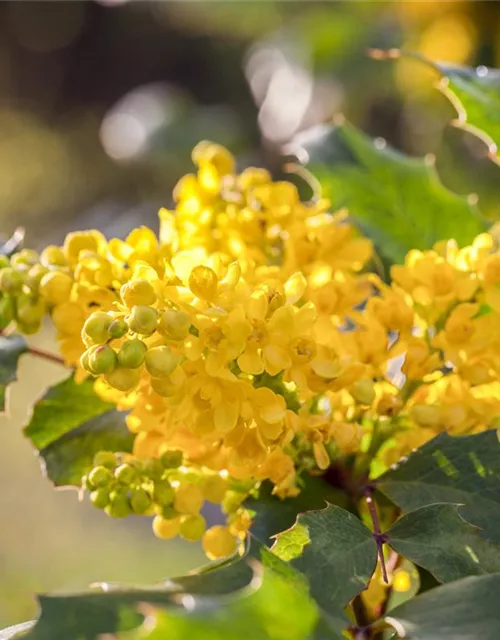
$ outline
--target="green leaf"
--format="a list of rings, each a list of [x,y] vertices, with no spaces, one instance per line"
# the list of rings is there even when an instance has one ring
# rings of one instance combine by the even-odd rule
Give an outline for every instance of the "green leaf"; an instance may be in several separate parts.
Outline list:
[[[133,447],[134,436],[128,429],[125,422],[125,413],[112,410],[90,419],[39,451],[39,455],[43,459],[47,477],[57,486],[65,486],[69,485],[80,486],[82,477],[92,468],[95,455],[100,451],[131,452]]]
[[[457,505],[439,503],[422,507],[401,517],[387,532],[389,545],[400,555],[408,558],[431,573],[441,582],[448,582],[468,576],[500,572],[500,546],[481,538],[477,533],[477,529],[465,521],[459,514]]]
[[[289,528],[294,524],[299,513],[310,510],[323,509],[327,503],[339,504],[347,507],[347,499],[345,495],[327,483],[320,477],[305,475],[303,479],[303,485],[298,496],[294,498],[288,498],[284,500],[272,495],[272,485],[264,483],[260,489],[258,497],[247,500],[246,506],[255,512],[251,531],[254,536],[265,544],[271,544],[274,535]]]
[[[349,124],[343,123],[336,126],[323,126],[301,136],[298,140],[297,156],[309,158],[308,167],[321,183],[326,197],[331,198],[333,209],[346,207],[352,219],[375,243],[383,256],[393,262],[402,262],[407,252],[412,249],[429,249],[439,240],[453,238],[461,245],[467,244],[479,233],[485,229],[485,223],[480,217],[478,209],[461,196],[453,193],[444,187],[435,171],[433,159],[418,159],[407,156],[387,146],[383,140],[373,140]]]
[[[128,640],[136,637],[142,640],[157,638],[199,639],[222,640],[241,638],[287,640],[306,640],[317,625],[319,612],[308,594],[304,583],[290,578],[288,567],[282,563],[257,541],[253,541],[247,557],[236,557],[211,570],[168,581],[152,589],[119,590],[87,593],[64,596],[40,597],[41,613],[39,619],[26,636],[26,640],[93,640],[103,634],[115,634],[126,631]],[[157,616],[157,622],[152,629],[139,628],[137,637],[128,633],[143,623],[143,615]],[[339,638],[333,635],[322,637]]]
[[[377,488],[396,504],[405,511],[410,511],[433,503],[442,502],[464,505],[460,510],[461,515],[470,523],[480,528],[482,536],[496,542],[500,542],[500,446],[496,430],[490,430],[470,436],[453,437],[443,433],[427,443],[413,453],[395,468],[388,471],[377,480]]]
[[[429,591],[392,610],[385,620],[394,627],[399,636],[414,640],[497,640],[500,627],[500,609],[497,596],[500,592],[500,574],[493,574],[486,576],[472,576],[450,583]]]
[[[6,411],[6,388],[9,383],[14,382],[17,378],[17,371],[18,361],[21,355],[27,352],[28,348],[25,339],[19,335],[14,335],[10,336],[0,336],[0,412]]]
[[[77,385],[72,377],[51,388],[35,406],[30,423],[24,431],[39,451],[40,456],[44,462],[47,477],[57,486],[75,485],[80,487],[82,476],[91,468],[95,454],[100,450],[128,452],[132,450],[134,438],[125,424],[125,414],[112,409],[112,405],[103,401],[94,393],[92,381],[89,380]]]
[[[483,140],[487,145],[492,156],[498,155],[498,148],[500,144],[500,70],[481,66],[474,68],[432,61],[418,54],[410,53],[404,55],[415,57],[434,69],[441,75],[441,83],[437,86],[441,91],[451,102],[457,111],[458,118],[456,124],[472,133]]]
[[[73,374],[68,379],[50,388],[34,406],[29,424],[24,428],[24,433],[38,450],[46,447],[83,423],[112,409],[113,405],[105,402],[98,397],[94,391],[93,380],[88,379],[79,384],[75,382]]]
[[[356,595],[366,588],[375,569],[377,558],[377,546],[370,530],[354,515],[339,507],[331,505],[320,511],[310,511],[297,517],[296,524],[288,530],[277,535],[272,551],[283,560],[287,561],[307,578],[311,595],[325,612],[334,616],[341,616],[344,608]]]

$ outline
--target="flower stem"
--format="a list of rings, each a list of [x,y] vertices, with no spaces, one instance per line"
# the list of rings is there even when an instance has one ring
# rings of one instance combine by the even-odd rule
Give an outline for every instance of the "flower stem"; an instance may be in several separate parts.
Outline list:
[[[389,584],[387,570],[384,555],[383,546],[387,540],[385,534],[382,533],[379,519],[375,503],[373,499],[373,486],[367,486],[364,491],[364,493],[373,526],[373,536],[376,542],[379,560],[380,562],[383,579],[386,584]]]
[[[63,359],[58,356],[37,348],[33,347],[28,347],[27,352],[32,355],[37,357],[42,358],[61,365],[65,365],[64,359]]]

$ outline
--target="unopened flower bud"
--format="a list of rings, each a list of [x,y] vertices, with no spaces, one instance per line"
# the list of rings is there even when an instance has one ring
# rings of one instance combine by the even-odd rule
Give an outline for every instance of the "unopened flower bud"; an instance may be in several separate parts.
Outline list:
[[[145,365],[148,372],[154,377],[159,378],[168,376],[173,372],[178,362],[178,357],[169,347],[163,346],[151,348],[145,355]]]
[[[115,319],[110,325],[108,329],[108,333],[110,337],[114,339],[118,339],[122,337],[127,333],[129,329],[127,323],[122,319]]]
[[[103,466],[97,466],[92,469],[88,475],[88,480],[91,486],[95,488],[99,488],[108,486],[112,480],[113,476],[109,469]]]
[[[92,314],[86,321],[83,327],[82,333],[82,337],[88,341],[95,344],[105,344],[109,338],[108,329],[112,322],[112,318],[105,312],[97,311]]]
[[[354,400],[360,404],[367,405],[371,405],[375,398],[375,393],[374,384],[372,380],[357,380],[354,384],[350,389],[350,393]]]
[[[40,282],[39,291],[42,296],[50,303],[55,305],[64,303],[68,301],[70,296],[73,285],[73,279],[69,274],[58,271],[51,271],[43,276]]]
[[[94,375],[98,375],[113,372],[117,364],[117,357],[115,352],[109,345],[101,345],[103,346],[98,346],[89,354],[88,363],[90,370]]]
[[[154,518],[152,526],[155,534],[158,538],[167,539],[171,539],[177,536],[179,532],[180,524],[180,518],[172,519],[167,519],[159,515]]]
[[[123,392],[129,391],[136,387],[140,379],[140,374],[137,370],[127,369],[121,367],[117,367],[111,372],[106,374],[105,377],[106,382],[112,387]]]
[[[17,294],[21,292],[24,282],[24,277],[22,273],[13,269],[12,267],[6,267],[0,270],[0,290],[6,293]]]
[[[131,308],[136,305],[151,305],[156,302],[157,296],[153,287],[148,281],[140,279],[131,281],[123,285],[120,290],[120,295],[124,304],[128,307]]]
[[[182,484],[177,490],[174,501],[174,508],[181,513],[186,514],[197,515],[202,507],[204,500],[203,493],[200,487],[194,484]]]
[[[147,348],[143,341],[137,339],[128,340],[123,343],[118,353],[118,362],[120,366],[126,369],[135,369],[139,367],[143,364]]]
[[[201,539],[206,529],[206,520],[200,515],[182,516],[179,529],[179,535],[185,540],[194,542]]]
[[[216,525],[207,530],[204,534],[202,540],[203,549],[208,557],[213,560],[231,555],[236,551],[236,543],[234,538],[229,531],[228,528],[220,525]]]
[[[168,469],[172,469],[177,468],[182,465],[183,461],[183,452],[178,450],[173,450],[169,451],[165,451],[160,457],[160,461],[164,468]]]
[[[110,499],[110,493],[109,489],[103,487],[95,490],[90,494],[90,501],[96,508],[103,509],[108,506]]]
[[[137,305],[132,308],[131,313],[128,318],[128,323],[130,331],[143,335],[150,335],[155,331],[157,323],[157,311],[151,307],[143,305]]]
[[[189,335],[191,324],[191,320],[188,314],[182,311],[178,311],[174,309],[165,310],[160,319],[158,326],[158,332],[162,335],[173,340],[182,340]]]
[[[216,273],[209,267],[199,265],[192,270],[188,280],[189,287],[196,297],[206,300],[210,300],[214,298],[217,292],[218,280]]]

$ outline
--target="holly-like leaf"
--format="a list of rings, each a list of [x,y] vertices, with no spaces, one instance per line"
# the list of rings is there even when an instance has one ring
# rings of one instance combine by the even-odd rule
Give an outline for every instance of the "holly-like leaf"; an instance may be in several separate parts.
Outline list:
[[[500,445],[496,430],[491,430],[469,436],[453,437],[443,433],[427,443],[413,453],[395,468],[388,471],[377,480],[377,488],[406,512],[437,502],[444,502],[462,505],[459,512],[468,522],[480,528],[480,535],[500,544]]]
[[[35,623],[35,621],[31,621],[22,623],[11,626],[0,631],[0,640],[14,640],[17,638],[21,638],[25,632],[29,630]]]
[[[6,411],[6,389],[8,384],[14,382],[17,378],[17,371],[18,361],[21,355],[27,352],[27,344],[23,337],[19,335],[13,335],[9,336],[0,336],[0,412]]]
[[[290,578],[289,568],[254,539],[247,556],[234,558],[211,570],[165,582],[151,589],[135,590],[120,589],[63,596],[44,596],[39,599],[41,610],[40,618],[24,637],[29,640],[93,640],[104,634],[116,635],[126,631],[129,640],[135,637],[150,640],[166,637],[179,640],[203,639],[224,640],[246,637],[258,640],[306,640],[317,625],[319,613],[314,603],[310,598],[304,583]],[[144,615],[156,617],[156,624],[147,628],[141,627]],[[332,634],[326,637],[338,640],[339,636]],[[137,628],[138,636],[129,633]]]
[[[319,477],[304,475],[301,490],[297,497],[282,499],[272,495],[272,485],[264,483],[260,489],[258,497],[247,500],[246,506],[254,512],[253,524],[251,531],[256,538],[265,544],[271,544],[274,535],[291,527],[295,522],[298,514],[309,510],[322,509],[329,503],[347,506],[347,497]]]
[[[398,637],[418,640],[497,640],[500,627],[500,608],[498,604],[498,593],[500,593],[500,574],[494,574],[480,577],[474,576],[461,579],[431,590],[395,608],[385,619],[396,631]]]
[[[339,617],[352,598],[366,588],[375,569],[377,558],[377,546],[370,530],[354,515],[339,507],[331,505],[320,511],[312,511],[299,515],[295,525],[288,530],[277,535],[272,551],[281,559],[288,562],[307,578],[311,595],[326,613]]]
[[[83,475],[92,467],[92,462],[96,453],[101,450],[131,452],[134,438],[125,425],[125,414],[114,410],[111,404],[104,402],[95,394],[91,379],[77,385],[72,376],[66,380],[54,386],[35,404],[31,419],[24,432],[38,450],[43,461],[48,478],[57,486],[71,485],[79,486]]]
[[[457,124],[482,139],[489,148],[489,152],[492,157],[498,156],[498,151],[500,144],[500,70],[486,67],[482,65],[475,68],[433,61],[414,53],[401,54],[403,55],[415,57],[436,70],[441,76],[441,81],[438,86],[442,93],[451,101],[457,112]]]
[[[457,505],[437,503],[426,506],[402,516],[387,532],[388,542],[395,551],[432,573],[439,582],[448,582],[472,575],[479,575],[500,572],[500,546],[484,539],[479,536],[476,528],[467,523],[459,514]]]
[[[407,252],[412,249],[430,249],[437,241],[453,237],[461,245],[467,244],[479,233],[485,229],[485,223],[481,218],[478,209],[464,198],[448,190],[439,180],[432,158],[422,159],[411,158],[387,146],[384,140],[373,140],[349,124],[344,123],[334,126],[322,126],[301,135],[296,144],[295,149],[298,158],[308,158],[308,168],[321,182],[325,196],[331,200],[334,209],[345,207],[353,220],[375,243],[380,253],[391,262],[402,262]]]

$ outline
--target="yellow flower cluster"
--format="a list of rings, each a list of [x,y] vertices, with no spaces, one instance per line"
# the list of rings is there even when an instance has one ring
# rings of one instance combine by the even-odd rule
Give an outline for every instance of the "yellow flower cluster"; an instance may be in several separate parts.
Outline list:
[[[209,557],[225,556],[245,534],[251,519],[241,502],[266,479],[282,499],[297,494],[303,472],[321,473],[338,459],[355,456],[354,468],[359,474],[376,473],[437,432],[468,433],[492,425],[500,411],[500,355],[497,326],[500,319],[500,256],[493,234],[483,234],[469,247],[460,250],[453,241],[438,244],[433,251],[410,251],[403,265],[392,268],[390,285],[364,270],[373,254],[369,240],[359,236],[344,213],[330,214],[328,201],[302,202],[293,183],[273,180],[265,169],[250,168],[236,174],[234,159],[225,148],[203,142],[192,151],[197,173],[183,177],[174,190],[175,210],[161,209],[159,240],[150,229],[137,228],[124,240],[107,240],[97,231],[70,233],[62,247],[49,247],[39,255],[26,249],[0,264],[0,321],[3,329],[15,321],[20,332],[37,331],[44,313],[49,313],[57,330],[62,353],[79,377],[94,376],[97,393],[128,412],[127,425],[135,435],[134,455],[103,466],[99,461],[85,480],[94,503],[112,515],[157,514],[152,528],[161,537],[202,538]],[[205,500],[222,503],[229,522],[206,531],[200,509]],[[159,467],[174,451],[183,455],[181,468]],[[156,467],[156,477],[144,471]]]

